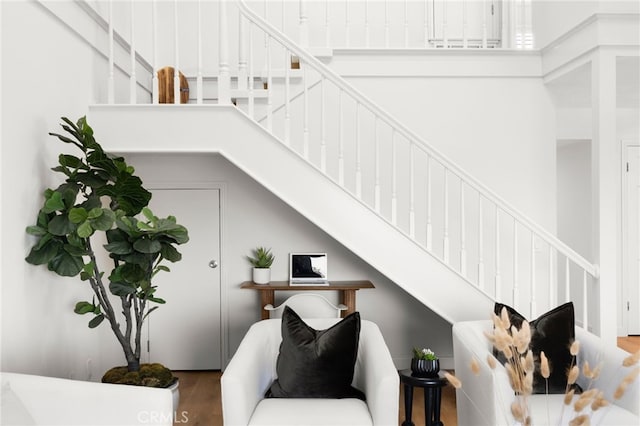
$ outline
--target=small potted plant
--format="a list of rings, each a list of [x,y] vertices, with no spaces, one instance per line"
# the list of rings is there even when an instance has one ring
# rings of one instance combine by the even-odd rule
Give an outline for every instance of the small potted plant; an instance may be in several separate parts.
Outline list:
[[[412,375],[419,377],[434,377],[438,375],[439,369],[439,360],[433,351],[427,348],[417,349],[419,348],[413,348],[413,357],[411,363]]]
[[[270,268],[276,257],[271,253],[271,249],[267,249],[263,247],[258,247],[253,250],[253,257],[247,255],[247,258],[253,267],[253,282],[256,284],[268,284],[270,281]]]

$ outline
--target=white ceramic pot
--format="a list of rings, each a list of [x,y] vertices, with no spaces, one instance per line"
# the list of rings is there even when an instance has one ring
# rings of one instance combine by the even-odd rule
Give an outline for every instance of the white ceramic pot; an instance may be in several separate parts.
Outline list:
[[[254,266],[253,271],[253,282],[256,284],[268,284],[270,281],[270,268],[255,268]]]
[[[170,389],[172,393],[173,409],[173,414],[177,413],[178,408],[179,404],[179,380],[176,380],[173,384],[168,387],[168,389]]]

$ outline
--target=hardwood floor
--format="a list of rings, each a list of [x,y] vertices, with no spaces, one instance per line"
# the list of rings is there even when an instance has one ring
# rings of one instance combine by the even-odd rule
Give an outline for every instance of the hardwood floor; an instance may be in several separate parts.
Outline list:
[[[177,371],[173,374],[179,378],[179,386],[180,398],[178,410],[175,414],[175,420],[174,425],[203,426],[219,426],[223,425],[222,414],[220,380],[221,375],[221,371]]]
[[[629,336],[625,337],[618,337],[617,342],[617,346],[628,352],[633,353],[637,352],[640,348],[640,336]]]
[[[177,371],[173,373],[180,379],[180,400],[179,407],[175,415],[174,426],[223,426],[222,415],[220,383],[221,371]],[[450,386],[443,388],[443,395],[441,407],[441,420],[447,426],[457,426],[455,402],[455,390]],[[424,406],[424,395],[422,389],[414,389],[412,421],[417,425],[425,425]],[[399,414],[399,425],[405,419],[403,390],[401,390],[399,403],[400,407]]]
[[[180,379],[180,404],[175,416],[174,426],[223,426],[220,383],[221,371],[178,371],[174,374]],[[441,421],[447,426],[457,426],[457,420],[455,400],[455,390],[450,386],[443,388],[441,411]],[[414,396],[412,422],[417,425],[425,424],[423,393],[422,389],[414,389]],[[640,336],[618,337],[618,346],[631,353],[640,350]],[[401,389],[400,395],[399,426],[404,419],[404,404],[403,393]]]

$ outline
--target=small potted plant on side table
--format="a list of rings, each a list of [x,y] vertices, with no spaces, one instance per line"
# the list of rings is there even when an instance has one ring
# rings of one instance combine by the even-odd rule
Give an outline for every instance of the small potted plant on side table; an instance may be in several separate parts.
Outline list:
[[[253,282],[256,284],[268,284],[270,281],[270,268],[276,257],[271,253],[271,249],[267,249],[263,247],[258,247],[253,250],[253,257],[247,256],[248,261],[253,265]]]
[[[419,348],[413,348],[413,357],[411,361],[411,365],[412,375],[419,377],[433,377],[437,376],[440,368],[438,358],[433,351],[427,348],[417,349]]]

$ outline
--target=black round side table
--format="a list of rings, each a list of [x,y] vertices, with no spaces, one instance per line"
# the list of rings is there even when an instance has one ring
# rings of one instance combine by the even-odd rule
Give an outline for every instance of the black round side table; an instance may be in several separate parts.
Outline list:
[[[405,419],[401,426],[415,426],[411,420],[412,414],[413,392],[413,387],[419,387],[424,389],[424,399],[426,426],[444,426],[440,419],[441,393],[443,387],[448,383],[441,373],[434,377],[421,377],[413,376],[411,369],[399,370],[400,380],[404,387]]]

